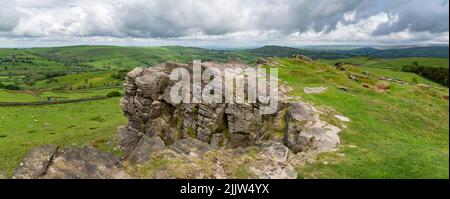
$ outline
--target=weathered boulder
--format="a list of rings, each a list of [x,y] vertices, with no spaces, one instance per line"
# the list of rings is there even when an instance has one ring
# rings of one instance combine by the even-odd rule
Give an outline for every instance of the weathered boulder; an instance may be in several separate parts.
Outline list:
[[[337,69],[342,71],[346,71],[347,69],[342,62],[339,62],[335,63],[336,70]]]
[[[142,136],[143,135],[140,135],[138,131],[129,127],[127,127],[121,126],[123,127],[119,127],[117,131],[117,138],[119,145],[119,147],[126,153],[124,154],[128,154],[132,152],[138,143]]]
[[[131,153],[129,156],[128,160],[132,163],[140,164],[144,163],[149,160],[152,153],[161,151],[165,149],[165,145],[161,138],[157,136],[148,137],[150,136],[145,136],[141,138],[136,147]]]
[[[295,103],[291,103],[288,109],[288,113],[286,114],[287,128],[285,134],[284,141],[285,145],[295,153],[309,150],[324,151],[334,150],[340,143],[338,135],[340,129],[337,127],[320,120],[318,112],[314,107],[306,103],[299,102]]]
[[[304,55],[298,54],[294,54],[293,57],[294,59],[304,61],[311,62],[314,60]]]
[[[54,145],[48,144],[47,145],[43,145],[32,150],[28,154],[23,160],[13,175],[12,179],[30,179],[39,178],[45,175],[46,171],[52,160],[57,151],[58,146]]]

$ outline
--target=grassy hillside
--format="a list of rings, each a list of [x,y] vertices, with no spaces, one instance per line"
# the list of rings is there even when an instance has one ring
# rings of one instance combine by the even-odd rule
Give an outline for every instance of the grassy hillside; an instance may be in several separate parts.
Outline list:
[[[305,100],[310,101],[321,107],[329,107],[346,116],[352,120],[346,129],[340,134],[342,145],[338,151],[321,155],[316,163],[298,169],[301,178],[449,178],[449,169],[449,102],[442,96],[448,96],[448,89],[437,85],[430,88],[424,88],[419,86],[390,83],[390,89],[385,92],[378,92],[373,89],[364,88],[361,82],[348,79],[346,73],[324,64],[308,64],[287,59],[280,59],[279,76],[295,89],[292,94],[300,96]],[[324,86],[330,88],[326,93],[314,95],[307,95],[302,92],[304,87],[312,87],[315,86]],[[378,81],[374,77],[367,81],[371,86],[375,86]],[[349,93],[337,88],[342,86],[348,87]],[[353,68],[353,72],[360,73],[364,72],[358,68]]]

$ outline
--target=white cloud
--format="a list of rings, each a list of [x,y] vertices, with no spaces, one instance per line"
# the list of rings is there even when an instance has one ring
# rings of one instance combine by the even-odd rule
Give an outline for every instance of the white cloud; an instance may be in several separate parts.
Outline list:
[[[80,42],[128,42],[133,40],[145,43],[157,41],[178,42],[216,42],[237,41],[244,45],[251,43],[276,43],[339,42],[344,43],[359,42],[363,43],[378,42],[439,42],[448,43],[448,14],[449,0],[413,1],[399,0],[392,1],[384,0],[321,0],[317,1],[303,0],[198,0],[194,1],[178,0],[72,0],[65,1],[49,0],[36,1],[29,0],[0,0],[0,18],[0,46],[13,39],[17,42],[30,41]]]

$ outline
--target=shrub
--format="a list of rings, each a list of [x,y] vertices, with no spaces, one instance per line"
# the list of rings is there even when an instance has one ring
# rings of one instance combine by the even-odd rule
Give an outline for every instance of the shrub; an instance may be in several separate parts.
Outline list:
[[[439,67],[422,66],[414,65],[417,63],[414,63],[414,64],[402,67],[402,71],[407,72],[411,72],[419,75],[426,78],[443,85],[449,87],[449,68]]]
[[[418,82],[417,78],[416,77],[412,77],[411,85],[412,84],[417,84]]]
[[[1,86],[0,87],[1,88],[9,90],[20,90],[20,87],[17,85],[13,84],[10,84]]]
[[[112,91],[110,92],[105,96],[110,97],[117,97],[121,96],[121,93],[117,91]]]
[[[128,72],[127,70],[120,70],[116,73],[113,73],[111,76],[111,78],[117,79],[124,80]]]

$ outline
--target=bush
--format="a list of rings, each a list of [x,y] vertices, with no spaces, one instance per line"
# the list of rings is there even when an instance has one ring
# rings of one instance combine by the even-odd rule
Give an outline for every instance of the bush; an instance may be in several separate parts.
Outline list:
[[[12,90],[20,90],[20,87],[18,85],[12,84],[5,85],[0,83],[0,87],[1,89]]]
[[[127,70],[120,70],[116,73],[113,73],[111,76],[111,78],[122,80],[124,80],[128,72]]]
[[[415,65],[416,63],[413,64],[408,66],[404,66],[401,71],[407,72],[411,72],[419,75],[426,78],[443,85],[449,87],[449,68],[439,67],[421,66]]]
[[[411,84],[415,84],[413,85],[418,84],[418,81],[416,77],[412,77],[412,79]]]
[[[110,92],[105,96],[110,97],[117,97],[121,96],[121,93],[117,91],[112,91]]]

